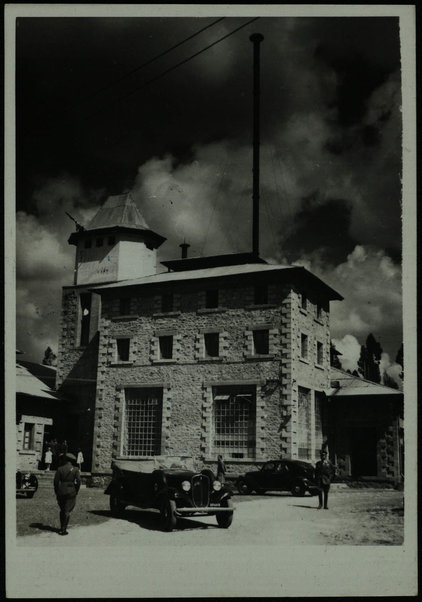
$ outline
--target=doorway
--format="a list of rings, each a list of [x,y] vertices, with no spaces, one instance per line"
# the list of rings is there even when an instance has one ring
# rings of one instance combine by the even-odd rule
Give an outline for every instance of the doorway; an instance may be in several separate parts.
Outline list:
[[[352,427],[349,432],[350,440],[351,475],[354,477],[367,476],[377,476],[377,434],[376,427]]]

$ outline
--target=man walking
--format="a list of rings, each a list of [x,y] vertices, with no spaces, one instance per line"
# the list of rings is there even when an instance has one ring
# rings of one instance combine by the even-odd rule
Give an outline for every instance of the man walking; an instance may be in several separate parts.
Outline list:
[[[60,510],[60,525],[59,535],[68,535],[67,527],[71,513],[74,508],[76,503],[76,499],[81,483],[79,470],[73,464],[76,460],[75,456],[70,453],[66,453],[63,464],[56,470],[54,481],[54,489]]]
[[[327,457],[327,453],[323,448],[320,453],[321,460],[316,463],[315,472],[315,477],[319,490],[318,494],[319,500],[318,510],[324,507],[324,509],[328,509],[327,503],[328,501],[328,494],[330,487],[331,481],[335,474],[335,470],[334,466]]]

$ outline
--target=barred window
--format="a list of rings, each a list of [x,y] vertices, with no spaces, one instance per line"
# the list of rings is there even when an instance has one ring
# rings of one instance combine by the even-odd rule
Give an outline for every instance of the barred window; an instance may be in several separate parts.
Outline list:
[[[213,388],[214,408],[214,429],[213,450],[214,454],[220,454],[227,458],[254,458],[256,447],[256,398],[255,387],[217,387]]]
[[[205,357],[219,357],[219,333],[204,333],[204,339]]]
[[[116,360],[119,361],[129,361],[130,338],[119,338],[121,339],[116,339]]]
[[[205,307],[208,308],[217,308],[219,305],[219,293],[218,289],[209,289],[211,290],[206,290]]]
[[[323,343],[318,341],[317,344],[317,363],[318,365],[322,365],[323,363]]]
[[[269,353],[269,330],[253,330],[253,335],[254,355],[265,355]]]
[[[266,285],[256,285],[254,288],[254,304],[258,305],[263,304],[267,304],[268,302],[268,286]]]
[[[160,336],[159,341],[160,359],[173,359],[173,336],[169,336]]]
[[[122,452],[123,456],[152,456],[161,454],[162,399],[162,389],[157,388],[151,389],[125,389],[125,404]]]
[[[298,419],[297,417],[298,425],[298,458],[306,460],[311,458],[311,390],[302,387],[298,387]]]

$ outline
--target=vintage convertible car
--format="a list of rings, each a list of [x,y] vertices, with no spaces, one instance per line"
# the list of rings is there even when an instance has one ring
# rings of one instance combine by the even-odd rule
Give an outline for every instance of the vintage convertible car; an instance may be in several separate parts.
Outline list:
[[[263,464],[260,470],[248,472],[237,479],[236,485],[240,494],[248,494],[254,491],[260,494],[269,491],[289,491],[296,496],[303,496],[308,491],[313,495],[318,494],[318,489],[314,481],[314,469],[313,465],[307,462],[296,460],[284,460],[269,461]]]
[[[33,497],[38,488],[38,480],[35,474],[28,472],[16,471],[16,494],[22,494],[29,498]]]
[[[233,517],[233,506],[231,498],[232,492],[215,477],[211,470],[205,469],[200,472],[189,470],[185,466],[173,463],[169,467],[162,465],[157,469],[149,471],[143,465],[135,467],[128,462],[121,462],[115,461],[112,466],[113,472],[112,479],[105,491],[110,497],[110,509],[113,516],[122,517],[125,507],[130,505],[145,508],[154,508],[160,511],[160,520],[163,530],[170,531],[175,528],[179,517],[194,516],[215,515],[218,525],[223,528],[230,527]]]

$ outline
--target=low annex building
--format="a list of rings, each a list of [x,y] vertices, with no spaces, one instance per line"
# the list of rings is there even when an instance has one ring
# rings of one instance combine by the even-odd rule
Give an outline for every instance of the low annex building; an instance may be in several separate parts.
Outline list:
[[[252,253],[181,259],[162,262],[167,271],[157,272],[156,251],[165,239],[149,229],[130,194],[110,196],[88,225],[73,232],[68,242],[77,247],[74,284],[63,288],[62,316],[57,372],[57,389],[74,401],[75,413],[81,417],[69,439],[79,440],[81,448],[92,450],[92,457],[87,453],[94,482],[100,482],[111,474],[111,460],[140,461],[163,455],[190,456],[198,467],[209,464],[214,468],[218,453],[222,454],[230,471],[240,472],[264,460],[284,456],[314,462],[328,436],[331,456],[334,452],[329,435],[327,391],[331,388],[329,302],[342,299],[341,295],[303,267],[271,265]]]

